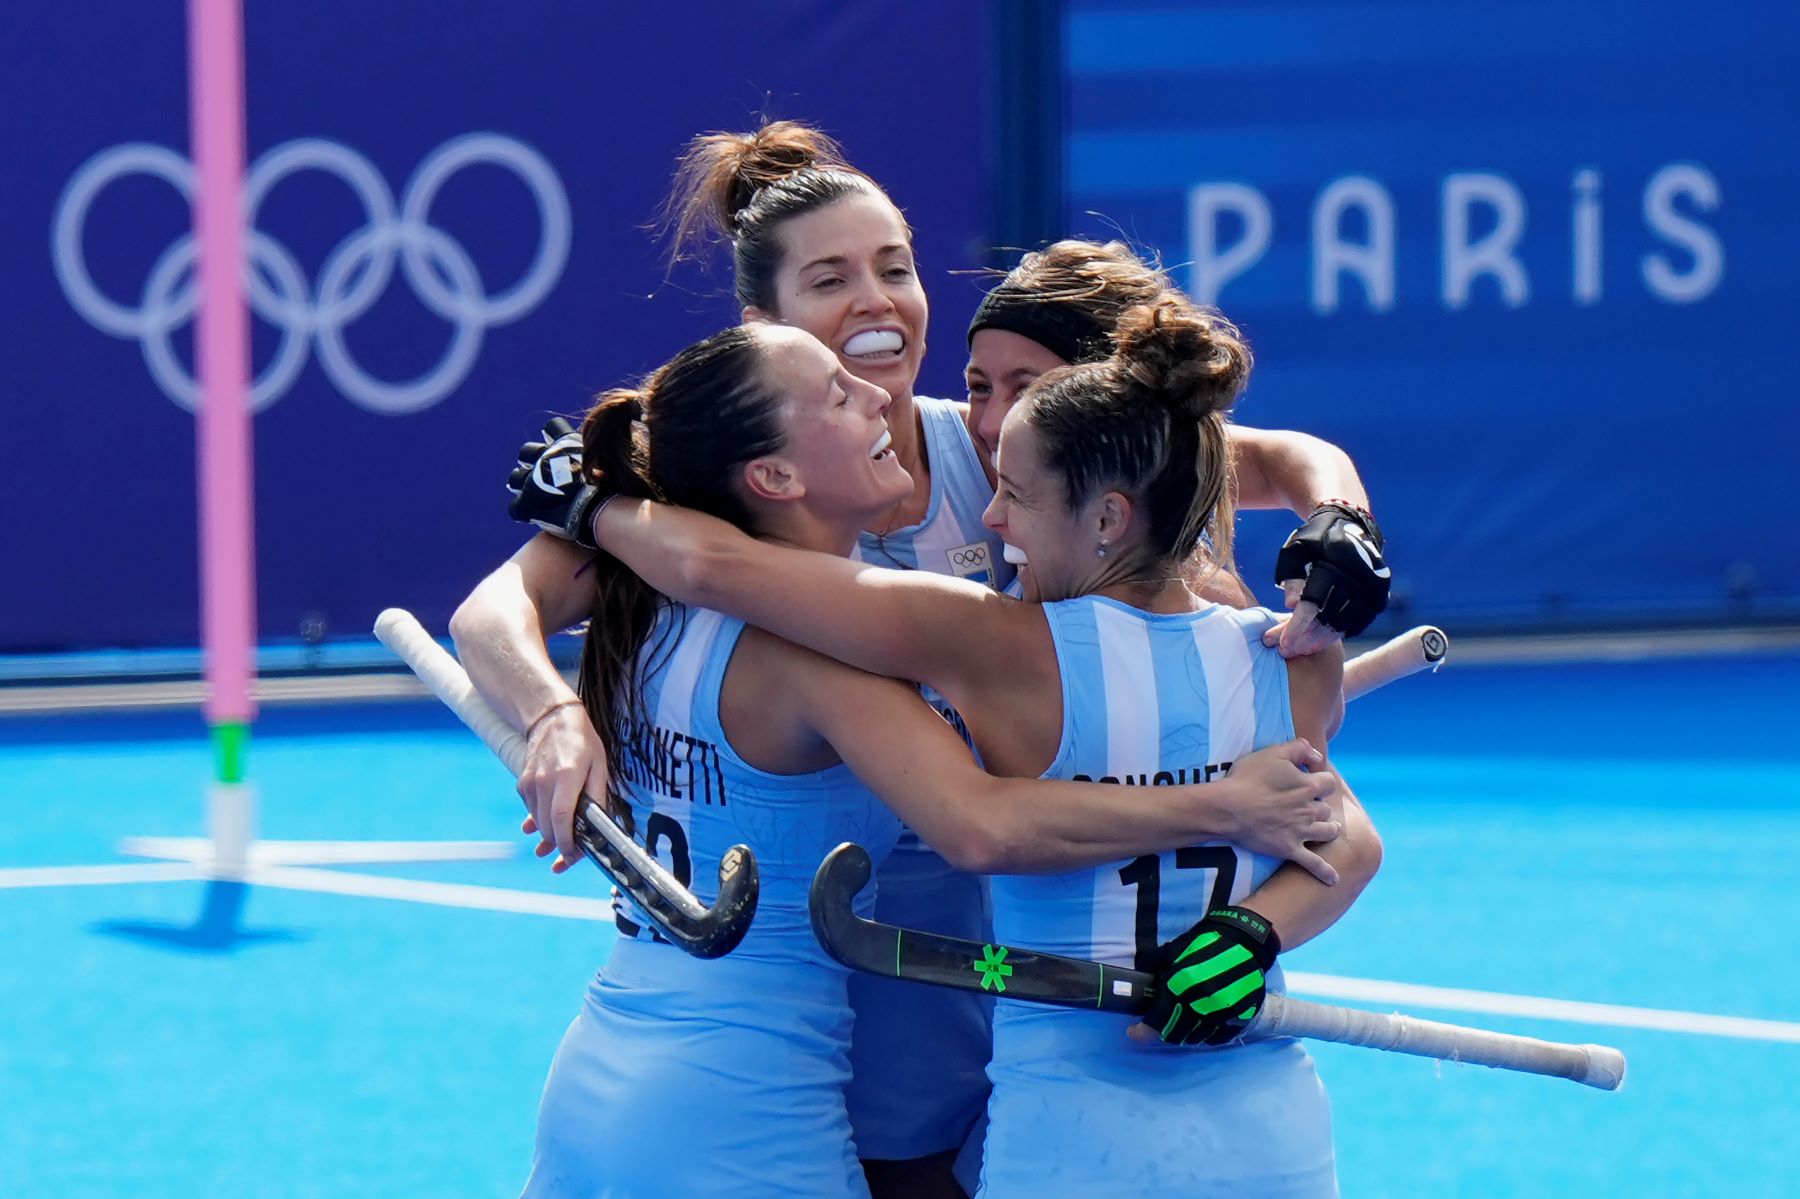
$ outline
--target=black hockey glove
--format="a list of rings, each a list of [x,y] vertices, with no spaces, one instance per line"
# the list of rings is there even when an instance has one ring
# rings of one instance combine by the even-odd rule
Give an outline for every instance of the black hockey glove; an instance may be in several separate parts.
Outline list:
[[[1278,585],[1297,579],[1305,580],[1300,598],[1318,605],[1320,622],[1350,638],[1363,632],[1386,609],[1392,576],[1384,558],[1382,534],[1369,514],[1346,504],[1328,501],[1319,505],[1303,526],[1292,533],[1277,555],[1275,574]]]
[[[553,417],[543,428],[541,441],[528,441],[520,447],[517,466],[506,478],[509,494],[508,513],[514,520],[531,523],[549,533],[592,550],[597,549],[589,521],[603,495],[584,480],[581,468],[583,448],[579,432],[563,417]]]
[[[1280,950],[1280,940],[1272,925],[1256,913],[1237,907],[1218,907],[1182,935],[1159,948],[1154,968],[1159,993],[1142,1019],[1165,1043],[1222,1045],[1238,1038],[1260,1011],[1266,995],[1266,973],[1273,965]]]

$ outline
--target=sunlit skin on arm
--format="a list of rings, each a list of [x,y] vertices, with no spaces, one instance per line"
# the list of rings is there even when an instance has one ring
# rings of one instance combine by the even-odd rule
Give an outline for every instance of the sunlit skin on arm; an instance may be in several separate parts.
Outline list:
[[[1338,868],[1340,880],[1336,886],[1324,887],[1308,873],[1283,866],[1240,904],[1264,916],[1277,928],[1284,951],[1298,947],[1321,933],[1341,918],[1375,875],[1383,855],[1380,839],[1357,799],[1340,777],[1340,786],[1331,801],[1343,829],[1341,837],[1320,850],[1322,856]],[[1307,658],[1291,660],[1288,665],[1291,704],[1296,733],[1323,747],[1342,717],[1342,649],[1340,643]]]
[[[1043,873],[1090,867],[1185,842],[1242,836],[1245,815],[1234,781],[1161,788],[1120,788],[1103,784],[997,777],[982,770],[955,732],[907,683],[867,674],[752,628],[741,638],[721,701],[722,718],[738,752],[772,763],[782,750],[755,742],[778,729],[803,746],[811,738],[817,748],[786,760],[790,769],[822,769],[840,758],[935,849],[960,868],[980,873]],[[1304,817],[1321,838],[1335,833],[1317,811]]]

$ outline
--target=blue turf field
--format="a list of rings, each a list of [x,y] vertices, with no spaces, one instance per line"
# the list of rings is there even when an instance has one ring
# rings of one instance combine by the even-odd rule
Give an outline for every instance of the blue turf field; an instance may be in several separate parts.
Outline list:
[[[1290,957],[1296,972],[1785,1022],[1787,1041],[1412,1008],[1424,1016],[1625,1049],[1632,1069],[1623,1093],[1333,1046],[1315,1047],[1334,1104],[1342,1185],[1346,1196],[1765,1195],[1793,1194],[1794,1076],[1800,1069],[1800,877],[1788,838],[1800,797],[1799,656],[1632,665],[1453,668],[1354,705],[1337,755],[1387,840],[1384,873],[1340,927]],[[524,1178],[541,1075],[611,932],[587,920],[265,887],[213,890],[198,882],[1,887],[0,1194],[11,1196],[482,1196],[510,1194]],[[520,812],[502,768],[436,708],[402,705],[267,713],[251,753],[263,837],[314,841],[508,838]],[[194,715],[0,721],[0,884],[22,868],[118,863],[121,836],[198,834],[210,761]],[[522,851],[510,861],[335,867],[343,873],[453,882],[555,895],[602,893],[590,871],[557,879]]]

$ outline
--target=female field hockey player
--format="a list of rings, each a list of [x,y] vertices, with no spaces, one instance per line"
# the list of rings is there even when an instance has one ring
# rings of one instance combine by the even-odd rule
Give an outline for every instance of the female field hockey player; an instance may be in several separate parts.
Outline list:
[[[882,188],[847,163],[831,139],[805,125],[777,121],[751,133],[697,138],[685,156],[671,200],[677,254],[713,233],[731,245],[737,303],[746,319],[766,319],[803,328],[834,351],[847,371],[890,392],[893,451],[913,480],[913,490],[865,526],[853,555],[867,562],[965,577],[1004,588],[1014,573],[980,516],[994,494],[983,455],[970,437],[964,405],[913,394],[925,346],[928,306],[913,259],[910,228]],[[875,1190],[912,1198],[936,1188],[948,1193],[946,1171],[985,1104],[989,1006],[984,997],[912,990],[889,980],[858,976],[851,981],[857,1024],[850,1109]],[[882,868],[878,915],[885,921],[961,937],[984,937],[982,886],[906,834]],[[1347,457],[1321,442],[1289,433],[1246,433],[1236,429],[1246,508],[1282,502],[1306,516],[1321,497],[1363,496]],[[535,675],[546,698],[559,684],[540,645],[542,631],[523,591],[502,578],[493,581],[463,615],[511,644],[510,663]],[[544,739],[524,786],[566,807],[584,782],[604,777],[604,764],[578,712],[568,711]],[[572,503],[547,481],[543,489],[524,484],[514,513],[592,546],[585,522],[591,506]],[[585,555],[545,549],[528,587],[549,587],[582,567]]]
[[[724,959],[700,962],[652,936],[641,914],[620,903],[621,935],[558,1051],[545,1087],[527,1196],[867,1196],[845,1106],[850,1025],[845,973],[817,947],[807,913],[807,886],[825,852],[847,838],[884,854],[899,834],[898,812],[965,870],[1063,870],[1219,834],[1245,836],[1281,854],[1337,832],[1323,797],[1331,781],[1295,769],[1311,752],[1294,741],[1224,783],[1183,788],[1171,803],[1145,790],[1129,797],[1102,785],[998,779],[981,770],[953,730],[907,684],[862,673],[714,612],[670,603],[604,555],[580,582],[586,597],[551,613],[565,623],[587,613],[598,630],[584,645],[580,702],[616,768],[608,803],[683,880],[712,878],[728,845],[745,841],[757,855],[763,884],[756,917],[743,943]],[[886,392],[847,373],[823,345],[801,331],[766,324],[728,330],[680,353],[641,387],[606,394],[583,425],[587,479],[613,496],[653,496],[727,517],[776,542],[828,555],[846,555],[864,525],[912,488],[888,445]],[[532,734],[543,720],[522,720],[519,691],[486,673],[460,637],[474,680]],[[1245,798],[1257,808],[1256,829],[1243,829]]]
[[[1302,434],[1248,429],[1233,423],[1231,428],[1231,483],[1221,499],[1219,524],[1227,539],[1197,555],[1193,580],[1206,597],[1241,607],[1255,604],[1232,570],[1229,536],[1232,509],[1284,507],[1309,518],[1277,556],[1276,579],[1289,580],[1287,600],[1296,613],[1269,634],[1289,658],[1315,652],[1343,636],[1360,634],[1384,608],[1389,584],[1380,535],[1351,462],[1334,446]],[[1032,381],[1057,367],[1102,360],[1112,352],[1111,335],[1124,312],[1177,291],[1165,272],[1148,264],[1122,242],[1099,243],[1070,239],[1027,254],[986,296],[969,324],[967,378],[970,428],[984,453],[995,454],[1004,417]],[[1335,473],[1315,466],[1337,460]]]
[[[1247,379],[1250,355],[1232,327],[1173,292],[1120,318],[1110,359],[1051,371],[1032,384],[1001,427],[998,492],[987,517],[1013,559],[1028,563],[1037,603],[1019,603],[959,579],[883,569],[752,540],[719,521],[646,503],[609,503],[595,517],[600,544],[670,595],[726,611],[868,670],[916,678],[940,691],[962,715],[987,766],[999,774],[1122,782],[1119,795],[1156,794],[1156,785],[1212,775],[1244,753],[1300,734],[1322,744],[1342,714],[1341,649],[1287,661],[1263,642],[1275,614],[1216,605],[1194,594],[1182,570],[1205,534],[1222,546],[1221,501],[1228,485],[1226,411]],[[1379,862],[1379,843],[1355,799],[1342,792],[1345,834],[1332,848],[1344,880],[1332,889],[1255,851],[1214,841],[1047,878],[992,880],[996,940],[1157,971],[1166,998],[1150,1016],[1148,1042],[1126,1038],[1126,1021],[1105,1014],[998,1002],[981,1194],[989,1197],[1128,1193],[1336,1194],[1328,1103],[1307,1053],[1293,1040],[1242,1043],[1208,1052],[1176,1051],[1157,1040],[1227,1042],[1254,1017],[1269,986],[1280,987],[1276,954],[1329,928],[1366,884]]]

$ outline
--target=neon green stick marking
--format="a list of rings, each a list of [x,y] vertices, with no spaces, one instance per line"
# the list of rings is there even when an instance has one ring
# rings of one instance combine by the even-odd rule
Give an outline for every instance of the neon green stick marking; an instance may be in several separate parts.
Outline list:
[[[249,726],[242,722],[223,722],[212,727],[212,736],[215,752],[215,768],[217,781],[230,784],[244,782],[249,736]]]
[[[903,935],[903,930],[896,930],[895,961],[895,967],[894,972],[896,977],[899,977],[901,973],[901,943]]]
[[[1099,963],[1099,984],[1096,999],[1096,1008],[1102,1007],[1105,993],[1105,988],[1104,965]]]
[[[983,959],[972,963],[972,967],[981,977],[981,990],[993,989],[1000,993],[1004,993],[1006,989],[1005,979],[1013,974],[1013,967],[1004,963],[1009,950],[1006,946],[995,946],[990,944],[983,947]]]

